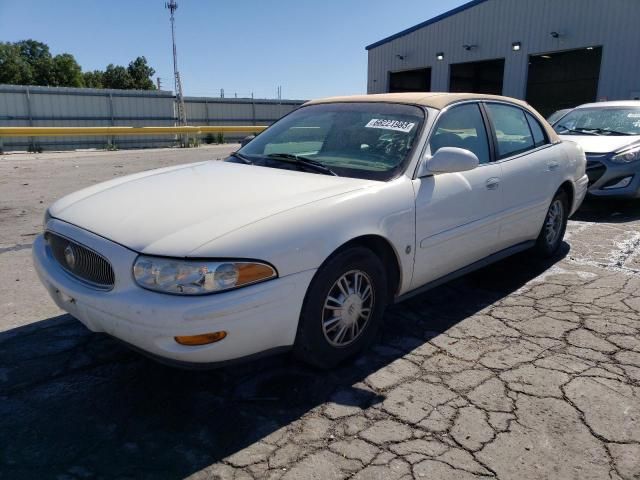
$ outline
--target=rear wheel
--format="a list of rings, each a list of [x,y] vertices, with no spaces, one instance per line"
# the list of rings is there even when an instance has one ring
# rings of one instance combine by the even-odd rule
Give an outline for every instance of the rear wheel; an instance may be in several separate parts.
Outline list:
[[[557,253],[562,243],[566,229],[569,211],[569,203],[567,195],[565,191],[561,189],[554,197],[550,205],[541,231],[536,241],[535,249],[537,253],[543,257],[551,257]]]
[[[302,360],[320,368],[331,368],[367,347],[375,337],[382,320],[387,301],[387,283],[385,271],[381,260],[369,250],[362,247],[353,247],[338,253],[324,264],[314,278],[307,292],[300,319],[294,350],[295,355]]]

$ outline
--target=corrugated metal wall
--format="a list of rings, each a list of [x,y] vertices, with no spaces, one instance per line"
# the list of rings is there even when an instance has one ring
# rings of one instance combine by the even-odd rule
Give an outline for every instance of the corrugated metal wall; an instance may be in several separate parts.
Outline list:
[[[428,67],[432,68],[431,90],[436,91],[447,91],[449,86],[449,64],[500,58],[505,58],[503,95],[525,98],[529,55],[597,46],[604,46],[598,91],[598,97],[611,100],[631,98],[633,93],[640,95],[640,0],[488,0],[468,9],[368,50],[368,93],[382,93],[387,91],[389,72]],[[522,41],[522,49],[518,52],[512,51],[512,42]],[[437,62],[435,55],[443,51],[446,59]],[[463,48],[464,43],[478,46],[468,51]],[[561,33],[560,38],[553,38],[549,32]]]
[[[208,125],[261,125],[268,124],[299,107],[303,101],[295,100],[273,100],[234,98],[198,97],[185,97],[187,116],[191,124]]]
[[[0,85],[0,126],[175,126],[174,99],[172,92],[164,91],[137,91],[26,86]],[[192,125],[260,125],[270,124],[302,104],[302,100],[270,100],[197,97],[185,97],[188,123]],[[107,137],[39,137],[32,140],[28,138],[6,138],[1,140],[3,151],[24,150],[33,144],[47,150],[58,150],[82,148],[103,148],[109,143]],[[166,146],[176,143],[175,136],[125,136],[112,138],[112,143],[122,148],[142,148]],[[227,139],[233,140],[244,135],[226,135]]]

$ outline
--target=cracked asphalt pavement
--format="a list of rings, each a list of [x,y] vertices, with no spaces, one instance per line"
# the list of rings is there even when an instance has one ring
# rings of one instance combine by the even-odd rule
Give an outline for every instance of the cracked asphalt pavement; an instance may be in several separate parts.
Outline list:
[[[617,479],[640,479],[640,203],[589,201],[569,224],[562,255],[542,264],[525,252],[388,309],[381,338],[372,350],[335,370],[324,373],[299,364],[286,355],[221,370],[193,372],[169,368],[137,355],[106,336],[93,334],[55,307],[35,278],[29,250],[46,205],[55,198],[96,181],[157,166],[222,156],[230,150],[228,146],[181,150],[0,156],[0,375],[0,478],[92,479],[96,478],[291,479]]]

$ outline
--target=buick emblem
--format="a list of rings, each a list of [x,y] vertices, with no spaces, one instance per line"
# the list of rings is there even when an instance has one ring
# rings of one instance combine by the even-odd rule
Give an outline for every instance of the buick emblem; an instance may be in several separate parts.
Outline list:
[[[73,248],[69,243],[64,250],[64,254],[65,260],[69,268],[72,269],[75,267],[76,261],[76,256]]]

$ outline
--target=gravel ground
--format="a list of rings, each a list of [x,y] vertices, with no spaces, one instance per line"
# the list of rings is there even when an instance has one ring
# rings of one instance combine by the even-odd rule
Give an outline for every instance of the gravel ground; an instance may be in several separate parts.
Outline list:
[[[105,336],[93,334],[55,307],[35,278],[28,249],[40,228],[44,207],[55,198],[83,186],[118,175],[174,163],[223,157],[230,149],[226,146],[181,150],[0,156],[0,306],[0,478],[148,478],[249,479],[253,478],[356,479],[640,479],[640,203],[588,202],[570,223],[562,255],[543,265],[524,253],[388,309],[383,335],[372,351],[335,371],[318,372],[283,356],[236,367],[202,373],[166,368],[131,352]]]

